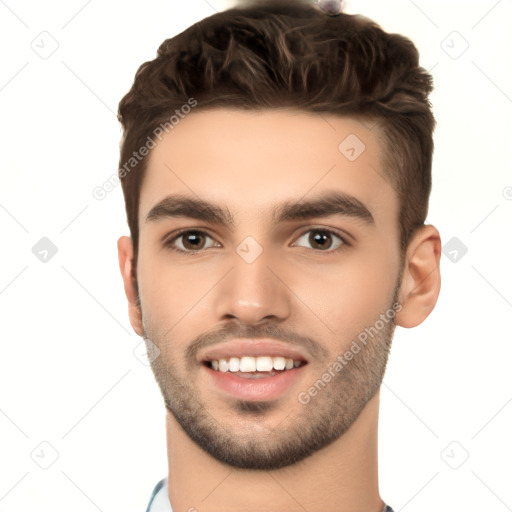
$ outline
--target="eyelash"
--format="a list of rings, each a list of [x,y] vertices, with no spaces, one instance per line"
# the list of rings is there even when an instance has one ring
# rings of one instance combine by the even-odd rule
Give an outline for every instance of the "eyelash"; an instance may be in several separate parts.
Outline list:
[[[174,245],[177,240],[184,235],[192,233],[205,236],[213,240],[215,239],[205,231],[197,229],[192,229],[188,229],[182,230],[175,234],[164,242],[165,247],[176,252],[190,256],[194,256],[202,253],[209,248],[204,249],[200,249],[196,251],[179,249]],[[311,232],[318,232],[336,237],[340,240],[341,245],[335,249],[318,250],[312,249],[312,251],[331,254],[336,253],[351,245],[350,244],[345,237],[331,229],[317,227],[307,229],[297,236],[296,240]]]

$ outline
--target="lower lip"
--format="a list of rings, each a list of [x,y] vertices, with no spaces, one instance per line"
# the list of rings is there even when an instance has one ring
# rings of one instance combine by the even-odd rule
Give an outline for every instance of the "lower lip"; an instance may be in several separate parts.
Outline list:
[[[247,378],[241,377],[234,373],[217,371],[203,365],[203,368],[215,386],[230,395],[242,400],[261,401],[265,401],[275,399],[289,391],[299,380],[306,365],[300,367],[284,371],[269,377],[253,378]]]

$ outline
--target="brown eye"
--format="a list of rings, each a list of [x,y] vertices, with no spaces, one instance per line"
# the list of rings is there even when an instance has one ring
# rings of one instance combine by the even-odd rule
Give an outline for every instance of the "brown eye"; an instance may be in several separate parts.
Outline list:
[[[316,231],[318,232],[311,232],[308,239],[309,242],[313,248],[324,249],[329,249],[332,245],[333,241],[331,236],[327,233]]]
[[[197,232],[189,232],[181,235],[183,245],[186,250],[192,250],[203,249],[205,244],[206,238],[203,233]]]
[[[336,250],[346,242],[338,235],[328,230],[313,229],[308,231],[299,237],[298,242],[306,243],[313,249],[326,252]],[[300,243],[294,243],[293,245],[305,246]]]
[[[205,232],[195,230],[191,230],[180,233],[166,243],[166,246],[179,252],[197,252],[215,246],[216,244],[212,237],[208,236]]]

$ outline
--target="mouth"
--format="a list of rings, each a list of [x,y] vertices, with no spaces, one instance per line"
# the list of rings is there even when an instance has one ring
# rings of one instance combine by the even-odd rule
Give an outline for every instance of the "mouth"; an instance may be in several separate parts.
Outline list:
[[[291,370],[301,367],[308,363],[302,360],[296,360],[282,356],[259,356],[255,357],[251,356],[243,356],[241,357],[233,357],[209,360],[203,362],[204,365],[217,372],[234,374],[241,378],[258,379],[272,377]]]
[[[233,340],[208,349],[198,357],[207,382],[207,388],[220,392],[222,396],[232,398],[251,401],[265,401],[274,400],[290,393],[294,387],[298,387],[300,381],[308,364],[308,360],[297,348],[275,340]]]

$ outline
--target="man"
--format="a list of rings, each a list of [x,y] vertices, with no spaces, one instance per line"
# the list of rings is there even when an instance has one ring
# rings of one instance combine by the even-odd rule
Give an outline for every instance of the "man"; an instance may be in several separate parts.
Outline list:
[[[425,224],[431,181],[434,119],[430,109],[431,78],[419,65],[415,46],[402,36],[387,34],[369,20],[299,1],[254,2],[211,16],[161,44],[157,58],[140,66],[131,90],[120,103],[119,116],[124,128],[119,175],[122,182],[131,237],[119,238],[119,261],[133,329],[146,340],[148,355],[167,410],[168,477],[155,488],[148,511],[296,511],[379,512],[390,509],[379,496],[377,456],[379,393],[395,325],[411,328],[421,323],[434,308],[440,288],[440,237],[435,227]]]

